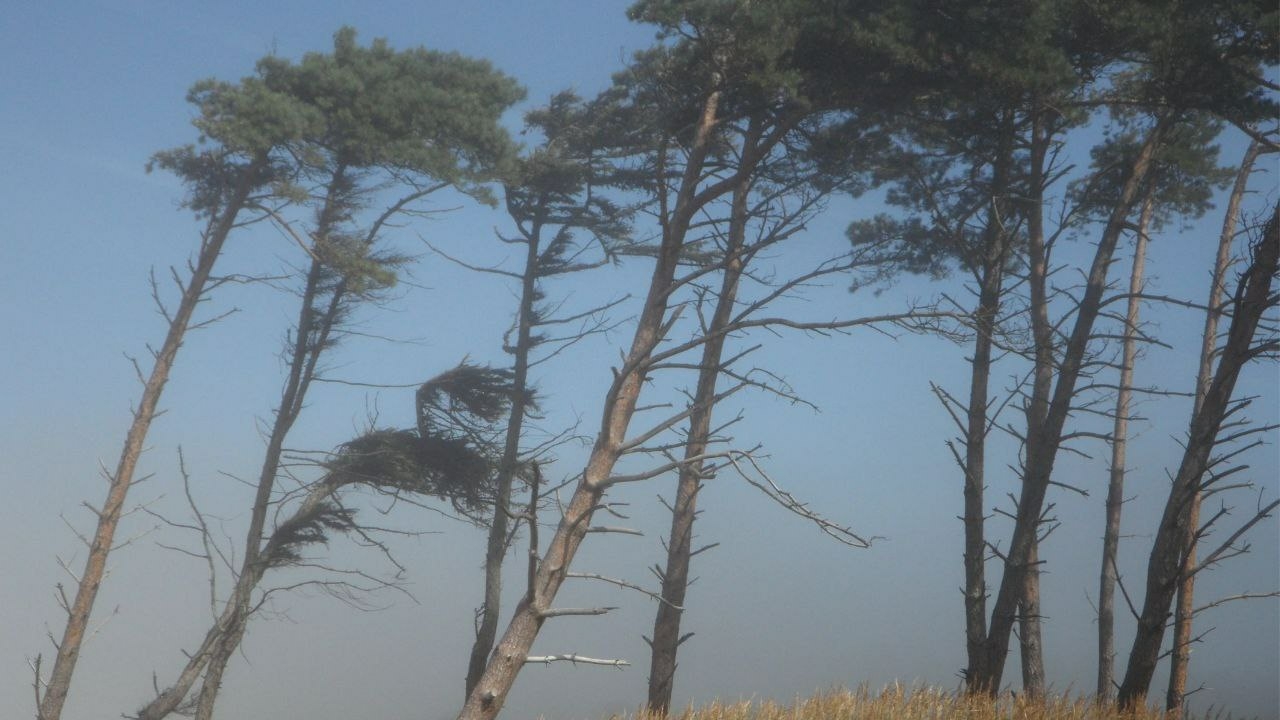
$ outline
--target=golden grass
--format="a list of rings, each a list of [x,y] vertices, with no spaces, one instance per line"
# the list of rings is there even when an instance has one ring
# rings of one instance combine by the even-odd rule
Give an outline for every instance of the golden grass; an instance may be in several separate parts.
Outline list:
[[[1088,697],[1058,696],[1037,701],[1006,695],[999,698],[973,697],[930,688],[916,688],[894,685],[875,693],[863,688],[856,691],[832,691],[786,704],[769,701],[749,701],[734,703],[716,702],[680,713],[672,712],[668,720],[1164,720],[1165,714],[1154,709],[1122,713],[1112,707],[1100,706]],[[643,711],[632,715],[614,717],[610,720],[662,720],[660,716]]]

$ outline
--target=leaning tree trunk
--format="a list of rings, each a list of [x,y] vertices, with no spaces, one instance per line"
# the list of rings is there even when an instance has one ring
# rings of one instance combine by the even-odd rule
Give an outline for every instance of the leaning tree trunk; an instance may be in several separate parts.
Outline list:
[[[459,715],[457,720],[490,720],[497,716],[547,616],[547,612],[565,578],[571,562],[587,532],[592,517],[606,489],[606,484],[616,463],[647,372],[644,363],[662,339],[665,316],[684,237],[692,217],[694,189],[717,113],[718,93],[711,94],[706,101],[673,220],[665,228],[645,304],[637,325],[631,348],[606,397],[602,426],[582,476],[537,570],[530,592],[520,601],[504,635]]]
[[[1067,417],[1070,412],[1095,321],[1099,313],[1113,254],[1146,178],[1155,152],[1166,132],[1166,121],[1162,120],[1153,127],[1135,159],[1098,244],[1070,337],[1057,366],[1057,380],[1044,424],[1029,427],[1023,483],[1011,542],[1006,556],[1005,569],[992,611],[986,648],[987,659],[974,686],[993,694],[998,691],[1008,653],[1010,636],[1026,586],[1026,578],[1035,553],[1041,516]]]
[[[339,280],[323,308],[314,307],[321,294],[325,266],[318,255],[311,263],[301,301],[298,324],[291,353],[289,374],[268,442],[261,470],[245,542],[243,563],[230,602],[231,616],[214,651],[209,657],[196,708],[196,720],[207,720],[211,718],[227,663],[243,638],[252,610],[252,595],[272,560],[264,545],[266,520],[284,452],[284,442],[305,405],[305,398],[315,376],[320,357],[330,344],[330,336],[341,315],[346,292],[345,281]],[[335,223],[339,212],[338,188],[344,184],[345,167],[340,164],[331,176],[329,196],[319,215],[315,237],[319,240],[326,237]]]
[[[153,367],[133,416],[115,472],[109,476],[109,487],[106,500],[98,513],[98,523],[68,616],[62,639],[57,646],[57,656],[43,695],[38,698],[37,717],[41,720],[58,720],[61,716],[92,609],[106,570],[107,559],[112,549],[115,534],[144,444],[158,404],[196,308],[200,302],[210,279],[211,272],[266,161],[265,155],[260,154],[244,168],[222,211],[211,219],[203,234],[198,256],[177,308],[170,321],[166,337],[159,351],[155,353]]]
[[[1221,424],[1230,407],[1235,384],[1242,367],[1256,355],[1252,345],[1255,332],[1265,312],[1277,303],[1271,289],[1280,261],[1280,206],[1277,206],[1252,252],[1252,262],[1239,281],[1226,342],[1220,353],[1218,366],[1198,411],[1194,413],[1182,460],[1175,476],[1149,558],[1145,598],[1118,701],[1123,708],[1135,706],[1145,701],[1160,654],[1160,650],[1174,597],[1184,578],[1194,573],[1195,568],[1183,566],[1183,553],[1197,529],[1189,525],[1189,510],[1208,466]]]
[[[564,580],[572,560],[588,530],[591,518],[609,485],[612,469],[624,450],[625,435],[648,372],[648,360],[665,335],[667,309],[684,240],[694,214],[709,201],[727,192],[753,172],[755,164],[780,141],[790,124],[781,124],[764,140],[756,136],[745,141],[735,176],[716,181],[708,187],[698,189],[713,132],[719,121],[717,117],[720,91],[712,91],[704,100],[670,217],[666,219],[651,281],[629,351],[606,396],[601,427],[585,469],[535,575],[532,592],[520,602],[479,683],[468,698],[457,720],[491,720],[498,715],[544,621],[549,617],[550,606]]]
[[[1136,234],[1121,355],[1121,363],[1113,424],[1111,464],[1105,510],[1105,521],[1098,604],[1098,669],[1096,695],[1100,702],[1108,702],[1113,695],[1114,657],[1114,598],[1118,574],[1116,564],[1120,533],[1126,463],[1127,434],[1140,307],[1149,227],[1153,210],[1153,198],[1149,194],[1144,203]]]
[[[705,453],[709,440],[718,379],[726,336],[724,331],[730,321],[746,259],[743,255],[750,183],[744,180],[733,192],[730,222],[721,289],[708,331],[709,337],[703,348],[684,453],[685,464],[680,467],[676,497],[672,510],[671,529],[667,545],[668,555],[665,568],[661,571],[662,589],[650,645],[651,656],[647,706],[652,713],[665,715],[670,707],[678,648],[692,633],[681,636],[681,622],[688,585],[697,497],[704,478],[704,463],[696,459]]]
[[[185,699],[203,671],[204,675],[196,709],[197,716],[211,716],[225,668],[243,636],[251,609],[253,591],[265,574],[267,559],[263,557],[263,538],[275,480],[278,473],[286,438],[302,409],[322,351],[329,344],[329,336],[340,312],[344,290],[340,280],[324,309],[318,312],[314,304],[320,293],[324,266],[317,256],[311,262],[302,296],[298,323],[291,348],[289,373],[267,444],[247,533],[243,559],[230,596],[220,615],[209,629],[199,651],[188,655],[184,667],[175,683],[152,699],[138,714],[139,720],[159,720],[173,713]],[[321,214],[316,236],[323,237],[336,216],[336,198],[331,194]],[[344,171],[340,169],[335,172],[334,186]]]
[[[1197,379],[1193,414],[1202,406],[1213,376],[1213,358],[1217,343],[1218,324],[1226,294],[1225,278],[1228,267],[1242,200],[1255,162],[1261,151],[1259,143],[1255,140],[1246,152],[1230,195],[1216,257],[1207,307]],[[1174,634],[1166,708],[1172,720],[1181,719],[1186,692],[1194,605],[1195,575],[1185,574],[1178,589],[1175,611]],[[1199,524],[1202,493],[1195,492],[1188,510],[1187,527],[1192,530],[1183,552],[1184,573],[1196,565],[1197,548],[1195,531]]]

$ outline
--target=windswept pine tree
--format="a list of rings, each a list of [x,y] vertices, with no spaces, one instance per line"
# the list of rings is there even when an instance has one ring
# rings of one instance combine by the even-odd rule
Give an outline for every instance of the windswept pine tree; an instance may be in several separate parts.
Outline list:
[[[175,173],[188,188],[183,205],[204,223],[197,251],[186,278],[180,281],[180,298],[176,307],[167,306],[153,280],[153,295],[168,326],[164,341],[152,354],[152,368],[144,383],[115,470],[107,474],[108,492],[101,506],[93,509],[98,519],[73,599],[63,606],[67,617],[48,680],[37,685],[37,714],[40,720],[60,720],[97,596],[103,582],[110,553],[152,422],[188,331],[206,326],[218,318],[197,319],[196,310],[224,280],[213,272],[229,239],[239,229],[267,217],[266,205],[279,209],[296,201],[298,171],[290,151],[301,138],[315,134],[323,124],[320,112],[307,102],[262,82],[260,78],[248,78],[237,84],[206,80],[193,86],[187,97],[198,113],[193,123],[199,133],[199,143],[157,153],[147,167]]]
[[[269,56],[258,63],[256,77],[243,82],[295,100],[314,117],[314,126],[289,144],[293,184],[278,189],[313,212],[311,220],[280,212],[268,197],[254,206],[304,250],[308,261],[301,282],[298,319],[286,338],[286,380],[267,441],[241,557],[230,595],[197,651],[190,653],[175,682],[139,711],[138,718],[158,720],[181,708],[198,679],[201,683],[193,711],[200,720],[211,718],[225,668],[244,635],[256,603],[253,598],[266,571],[290,559],[291,548],[323,529],[343,530],[350,518],[320,500],[304,514],[269,532],[267,518],[280,499],[277,489],[286,439],[305,406],[308,391],[319,376],[322,357],[343,337],[353,308],[396,283],[396,269],[407,259],[382,247],[392,219],[411,212],[430,194],[449,187],[489,200],[484,183],[508,172],[515,148],[497,119],[524,94],[517,84],[482,61],[421,49],[395,51],[379,39],[369,47],[358,46],[353,29],[344,28],[335,35],[333,53],[309,53],[297,63]],[[241,107],[227,103],[228,122],[252,125],[256,119],[235,114]],[[391,196],[382,210],[369,210]]]

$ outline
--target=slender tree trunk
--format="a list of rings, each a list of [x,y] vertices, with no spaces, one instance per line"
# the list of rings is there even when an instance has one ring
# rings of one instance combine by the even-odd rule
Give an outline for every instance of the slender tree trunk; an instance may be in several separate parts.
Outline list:
[[[696,501],[705,475],[703,461],[693,460],[705,453],[710,435],[716,390],[727,333],[722,332],[731,319],[742,273],[746,262],[743,252],[748,211],[747,206],[750,184],[745,180],[734,190],[721,288],[708,332],[711,338],[704,344],[684,454],[687,463],[680,468],[675,502],[672,508],[672,524],[667,546],[668,553],[666,565],[661,574],[662,588],[650,646],[651,658],[647,705],[650,712],[665,715],[670,707],[679,646],[693,634],[681,635],[681,622],[688,584],[692,549],[693,526],[697,515]]]
[[[1131,397],[1133,372],[1136,355],[1136,339],[1141,303],[1139,295],[1142,291],[1149,228],[1154,206],[1153,197],[1149,194],[1145,200],[1136,233],[1134,255],[1130,276],[1129,293],[1122,344],[1122,355],[1112,436],[1110,472],[1105,510],[1105,523],[1098,603],[1098,669],[1096,695],[1100,702],[1109,702],[1113,694],[1114,660],[1114,601],[1117,573],[1116,562],[1120,533],[1126,463],[1127,431]]]
[[[68,611],[68,618],[46,689],[36,711],[40,720],[58,720],[61,716],[92,609],[105,574],[107,558],[112,549],[115,534],[144,444],[158,404],[195,310],[202,298],[213,268],[267,158],[260,154],[242,170],[234,190],[219,214],[210,220],[203,234],[197,259],[176,311],[172,317],[164,343],[155,355],[153,367],[133,416],[115,472],[110,476],[107,498],[98,513],[98,522],[74,599]]]
[[[517,465],[525,408],[529,356],[532,349],[532,332],[539,252],[540,223],[535,222],[527,239],[528,247],[520,301],[512,383],[511,412],[506,431],[504,450],[499,469],[494,513],[488,536],[485,563],[485,586],[481,620],[471,652],[466,680],[466,695],[470,696],[483,674],[496,638],[501,603],[502,567],[508,545],[509,518],[508,514],[513,482]]]
[[[985,675],[986,610],[987,588],[985,578],[986,548],[985,531],[985,449],[989,426],[989,386],[996,325],[1001,305],[1005,266],[1008,262],[1007,199],[1012,130],[1007,128],[993,170],[991,204],[985,227],[978,272],[979,300],[973,318],[977,330],[973,355],[965,431],[964,484],[965,581],[964,600],[965,605],[967,665],[965,675],[971,691],[980,690],[972,684]]]
[[[1216,347],[1220,308],[1226,299],[1226,276],[1242,200],[1255,162],[1260,153],[1260,145],[1255,140],[1246,152],[1230,195],[1216,257],[1209,295],[1198,370],[1193,413],[1198,412],[1203,403],[1213,376],[1213,358]],[[1195,576],[1188,573],[1197,563],[1196,531],[1198,527],[1202,494],[1197,490],[1193,495],[1188,511],[1187,526],[1191,531],[1183,551],[1183,577],[1178,589],[1175,611],[1174,635],[1166,707],[1171,720],[1179,720],[1182,716],[1188,673],[1194,603]]]
[[[1276,207],[1252,253],[1252,262],[1241,278],[1236,294],[1226,342],[1220,354],[1218,366],[1198,411],[1193,416],[1184,454],[1170,490],[1164,513],[1151,550],[1146,581],[1146,593],[1118,702],[1124,707],[1136,706],[1145,700],[1158,659],[1174,596],[1185,577],[1194,572],[1194,568],[1184,568],[1183,553],[1196,529],[1189,526],[1189,509],[1207,468],[1220,426],[1231,405],[1231,399],[1240,370],[1254,355],[1251,341],[1264,313],[1277,303],[1271,291],[1280,258],[1280,206]]]
[[[1043,196],[1045,181],[1045,168],[1050,142],[1049,132],[1039,117],[1033,120],[1026,217],[1028,234],[1029,289],[1034,361],[1031,396],[1026,409],[1027,424],[1026,457],[1029,466],[1034,447],[1043,442],[1053,384],[1055,336],[1048,315],[1048,260],[1043,218]],[[1031,697],[1041,697],[1044,692],[1044,681],[1039,591],[1039,510],[1028,537],[1030,545],[1022,567],[1023,581],[1018,606],[1019,636],[1024,693]],[[1028,470],[1024,467],[1024,486]]]
[[[1057,380],[1044,424],[1039,427],[1029,427],[1023,484],[1012,539],[1006,556],[1005,569],[992,611],[987,647],[986,675],[975,685],[993,693],[998,690],[1008,652],[1010,634],[1018,615],[1017,610],[1025,591],[1025,580],[1033,558],[1043,507],[1066,420],[1069,414],[1095,321],[1099,313],[1109,267],[1117,244],[1147,176],[1156,148],[1161,144],[1166,130],[1165,120],[1161,120],[1150,131],[1131,168],[1112,213],[1099,241],[1071,334],[1057,367]]]
[[[632,345],[606,396],[601,428],[585,469],[536,574],[533,596],[521,600],[479,683],[468,698],[457,720],[491,720],[499,713],[541,627],[590,524],[590,520],[606,490],[611,472],[622,452],[625,435],[648,372],[646,362],[665,334],[664,324],[678,262],[693,213],[707,201],[710,189],[699,192],[697,188],[715,125],[720,94],[714,90],[704,101],[671,216],[664,219],[662,239],[643,310],[637,323]],[[741,175],[751,172],[744,157]],[[759,148],[744,148],[745,156]]]

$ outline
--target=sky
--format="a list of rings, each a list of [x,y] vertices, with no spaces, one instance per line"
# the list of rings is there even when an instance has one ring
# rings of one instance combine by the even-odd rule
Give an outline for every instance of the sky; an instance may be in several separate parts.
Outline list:
[[[138,388],[128,359],[163,339],[163,324],[151,303],[148,272],[182,264],[195,246],[197,226],[177,205],[183,190],[173,178],[143,170],[152,152],[195,140],[185,89],[201,78],[239,79],[269,52],[288,58],[329,48],[333,32],[346,23],[399,49],[420,45],[486,58],[528,88],[528,100],[505,119],[518,133],[520,113],[565,87],[590,96],[654,33],[625,19],[625,2],[168,3],[123,1],[12,3],[0,34],[0,301],[0,485],[8,495],[0,510],[0,716],[32,716],[31,659],[53,654],[45,632],[62,632],[54,590],[82,560],[72,528],[85,532],[104,490],[98,464],[114,465]],[[943,440],[954,434],[928,383],[964,392],[966,349],[937,338],[860,333],[828,338],[764,334],[754,363],[777,373],[819,409],[762,396],[738,397],[723,412],[744,415],[733,431],[739,446],[763,445],[772,477],[826,515],[880,541],[864,551],[841,547],[728,474],[710,482],[700,501],[699,539],[721,545],[698,558],[684,624],[697,635],[682,647],[674,702],[791,697],[825,688],[904,681],[955,687],[964,661],[960,479]],[[283,596],[255,621],[226,678],[219,713],[234,718],[451,718],[460,704],[474,608],[481,598],[484,531],[431,512],[369,501],[362,507],[381,524],[425,533],[393,540],[411,594],[383,593],[363,613],[316,592]],[[181,447],[196,496],[233,538],[242,535],[252,492],[234,478],[254,475],[283,376],[278,353],[296,298],[278,288],[227,287],[204,312],[239,311],[187,340],[152,432],[132,501],[179,518],[185,512],[176,458]],[[479,264],[514,260],[493,237],[506,218],[460,198],[445,198],[441,213],[395,237],[396,246],[421,257],[389,301],[358,316],[367,335],[343,344],[329,362],[329,377],[371,384],[412,386],[464,359],[502,364],[501,337],[514,307],[513,290],[496,279],[465,274],[430,252],[422,239]],[[134,710],[172,676],[209,621],[208,585],[201,563],[161,547],[188,541],[136,511],[120,531],[134,542],[114,555],[64,718],[86,720]],[[627,659],[630,668],[526,667],[503,717],[599,718],[643,703],[654,603],[640,594],[578,582],[561,595],[565,605],[619,605],[608,617],[551,622],[533,650]],[[1062,526],[1043,547],[1046,668],[1056,690],[1086,692],[1093,686],[1096,582],[1106,478],[1103,447],[1083,447],[1093,458],[1065,457],[1058,472],[1091,493],[1054,495]],[[1239,716],[1280,717],[1280,621],[1275,600],[1231,604],[1204,616],[1212,631],[1194,651],[1191,668],[1196,707],[1228,707]],[[1120,568],[1135,593],[1186,420],[1185,402],[1146,402],[1133,446]],[[589,434],[635,311],[633,298],[614,311],[619,329],[576,346],[536,372],[544,397],[544,427]],[[330,449],[376,419],[386,427],[412,424],[412,387],[369,388],[332,383],[318,386],[288,444],[298,450]],[[592,537],[574,566],[650,585],[666,522],[658,496],[673,493],[674,478],[664,477],[619,491],[643,537]],[[1149,274],[1159,292],[1200,299],[1222,216],[1217,210],[1155,238]],[[958,281],[905,280],[881,293],[850,293],[839,279],[782,308],[800,317],[825,319],[888,312],[940,292],[961,293]],[[1193,376],[1201,317],[1187,310],[1152,307],[1149,318],[1171,349],[1151,348],[1137,371],[1151,382],[1184,389]],[[1280,537],[1273,519],[1252,533],[1253,551],[1200,580],[1202,599],[1280,588]],[[773,261],[782,273],[843,250],[846,223],[881,210],[873,195],[862,201],[837,200]],[[642,292],[648,267],[638,260],[550,290],[580,308]],[[298,263],[296,248],[259,229],[232,239],[223,268],[229,272],[287,272]],[[1247,458],[1255,488],[1230,499],[1235,520],[1276,496],[1280,468],[1274,434]],[[1276,423],[1280,380],[1273,366],[1249,368],[1242,389],[1258,396],[1250,416]],[[386,572],[377,555],[336,539],[328,550],[333,562]],[[562,447],[548,473],[561,479],[580,471],[586,450],[579,444]],[[1275,173],[1254,178],[1253,210],[1275,200]],[[988,498],[994,504],[1015,487],[1012,471],[996,468]],[[1134,625],[1121,612],[1116,645],[1124,653]],[[1241,138],[1223,139],[1226,163],[1243,154]],[[1081,240],[1059,256],[1071,263],[1089,249]],[[1017,368],[997,368],[997,385],[1005,387]]]

